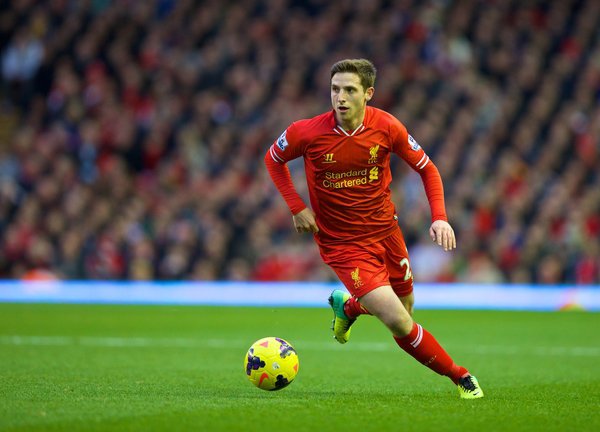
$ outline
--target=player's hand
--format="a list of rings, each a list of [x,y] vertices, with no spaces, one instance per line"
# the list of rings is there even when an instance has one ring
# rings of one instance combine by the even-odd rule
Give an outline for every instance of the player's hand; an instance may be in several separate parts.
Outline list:
[[[318,227],[316,223],[315,214],[310,208],[306,208],[293,216],[293,220],[296,231],[300,233],[305,232],[311,232],[316,233],[319,231]]]
[[[456,248],[456,241],[455,234],[452,228],[448,222],[441,220],[437,220],[432,223],[429,232],[431,237],[434,242],[443,247],[445,251],[448,251]]]

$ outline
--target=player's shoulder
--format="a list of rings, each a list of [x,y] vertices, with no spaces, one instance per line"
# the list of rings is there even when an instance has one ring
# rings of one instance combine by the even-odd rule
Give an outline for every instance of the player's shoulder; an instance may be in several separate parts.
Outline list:
[[[375,107],[367,106],[366,118],[365,125],[370,128],[383,132],[391,142],[404,141],[408,134],[407,130],[403,123],[393,115],[391,113]]]
[[[402,122],[390,113],[381,109],[370,106],[366,106],[367,114],[369,117],[369,123],[372,123],[372,126],[383,129],[400,128],[406,129]]]
[[[298,120],[291,124],[288,130],[293,130],[293,133],[300,138],[307,139],[320,135],[331,130],[335,125],[335,121],[332,112],[326,112],[310,118]]]

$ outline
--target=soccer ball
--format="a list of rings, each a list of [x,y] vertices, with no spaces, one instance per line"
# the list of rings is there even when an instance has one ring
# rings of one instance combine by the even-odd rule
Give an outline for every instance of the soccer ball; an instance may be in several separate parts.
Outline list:
[[[275,390],[279,390],[287,386],[293,381],[297,374],[299,366],[299,360],[295,349],[288,342],[283,339],[275,337],[267,337],[259,340],[252,344],[247,353],[244,359],[244,369],[249,380],[258,388],[271,391]]]

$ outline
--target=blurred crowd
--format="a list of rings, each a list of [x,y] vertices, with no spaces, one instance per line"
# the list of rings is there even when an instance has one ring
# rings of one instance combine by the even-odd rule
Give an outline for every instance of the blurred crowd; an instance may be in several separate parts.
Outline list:
[[[329,110],[329,67],[338,59],[367,57],[379,68],[373,104],[398,116],[435,162],[444,178],[447,211],[458,238],[458,250],[449,255],[433,245],[427,234],[431,216],[419,176],[396,158],[392,188],[416,281],[599,284],[600,280],[600,2],[593,0],[529,1],[507,0],[339,0],[138,0],[12,0],[0,5],[0,278],[122,279],[137,280],[336,280],[333,274],[321,261],[311,237],[294,232],[289,212],[269,179],[262,161],[265,151],[290,122]],[[302,163],[290,165],[298,190],[306,196]]]

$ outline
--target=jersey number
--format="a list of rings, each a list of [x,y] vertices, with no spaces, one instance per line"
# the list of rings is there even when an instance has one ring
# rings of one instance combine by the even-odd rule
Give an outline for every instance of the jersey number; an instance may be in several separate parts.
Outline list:
[[[399,263],[401,267],[406,267],[405,275],[404,277],[404,281],[408,280],[412,278],[412,273],[410,267],[409,261],[407,258],[403,258]]]

